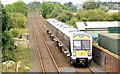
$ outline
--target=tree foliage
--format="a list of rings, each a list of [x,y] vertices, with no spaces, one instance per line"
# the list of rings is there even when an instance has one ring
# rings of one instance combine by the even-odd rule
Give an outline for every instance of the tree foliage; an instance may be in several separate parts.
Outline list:
[[[85,10],[98,9],[100,6],[101,2],[97,2],[93,0],[90,0],[85,2],[84,1],[83,8]]]
[[[2,32],[6,31],[4,30],[9,30],[9,23],[8,25],[10,18],[10,17],[7,13],[6,9],[4,8],[2,8]]]
[[[14,60],[15,48],[17,47],[15,47],[12,33],[9,31],[11,28],[17,28],[15,27],[20,28],[24,28],[26,24],[27,18],[24,16],[27,16],[27,5],[26,7],[25,3],[21,2],[16,2],[10,5],[8,5],[4,8],[2,4],[0,2],[0,6],[3,8],[0,8],[2,10],[0,10],[2,14],[2,16],[0,16],[2,19],[2,47],[3,45],[2,49],[3,57],[2,61],[6,61],[13,60],[14,62],[15,58]],[[14,34],[17,34],[17,33],[14,32]],[[17,35],[13,36],[15,37]]]
[[[23,2],[21,1],[17,1],[19,2],[16,2],[10,5],[7,5],[5,8],[9,11],[7,12],[14,13],[20,13],[24,15],[25,16],[27,16],[27,10],[28,12],[27,8],[28,9],[27,5]]]
[[[63,12],[56,18],[60,21],[65,22],[71,20],[71,19],[73,15],[68,11],[65,11]]]
[[[52,11],[53,12],[55,4],[54,6],[54,4],[50,2],[51,3],[45,2],[42,4],[42,15],[45,19],[46,18],[51,15]]]
[[[9,60],[13,60],[13,54],[11,54],[12,52],[15,48],[15,47],[12,35],[11,34],[9,31],[4,31],[2,35],[2,42],[3,48],[2,49],[3,55],[3,59],[1,60],[5,61]]]
[[[52,12],[50,17],[52,18],[56,17],[63,11],[61,6],[57,5],[56,5],[53,11],[54,12]]]
[[[71,2],[66,3],[62,4],[65,5],[67,7],[72,7],[73,5],[73,3]]]
[[[120,13],[115,13],[109,16],[114,20],[112,21],[120,21]]]
[[[75,12],[77,11],[77,7],[73,6],[68,8],[69,11],[74,13]]]
[[[19,13],[9,13],[10,17],[10,23],[9,21],[10,26],[9,24],[10,28],[25,28],[26,26],[27,18],[23,15]]]
[[[85,11],[81,13],[81,17],[84,18],[88,19],[88,21],[104,21],[106,17],[107,16],[105,12],[101,10],[87,10],[89,11]]]
[[[106,6],[100,6],[100,8],[98,8],[106,12],[109,10]]]
[[[62,7],[63,10],[67,10],[69,9],[65,6],[61,4],[56,4],[61,7]]]
[[[30,2],[30,3],[26,5],[29,7],[29,11],[32,12],[41,12],[42,10],[42,4],[39,2]]]

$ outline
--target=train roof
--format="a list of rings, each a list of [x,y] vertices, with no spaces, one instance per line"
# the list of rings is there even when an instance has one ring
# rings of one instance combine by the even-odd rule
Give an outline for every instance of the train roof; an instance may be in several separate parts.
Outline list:
[[[53,18],[50,18],[46,20],[48,21],[48,22],[56,28],[58,29],[63,33],[69,37],[70,37],[74,34],[72,33],[77,34],[79,34],[77,33],[84,35],[91,36],[89,34],[82,32],[75,28],[64,23],[57,20]]]

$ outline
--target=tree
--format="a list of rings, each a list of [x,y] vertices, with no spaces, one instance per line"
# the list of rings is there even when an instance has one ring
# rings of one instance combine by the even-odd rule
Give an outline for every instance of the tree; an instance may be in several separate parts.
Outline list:
[[[9,23],[8,25],[10,17],[7,13],[6,9],[4,8],[2,8],[2,32],[6,31],[4,30],[9,30]]]
[[[73,6],[72,2],[70,2],[62,4],[65,5],[67,7],[72,7]]]
[[[10,23],[9,27],[12,28],[25,28],[26,26],[27,18],[23,15],[19,13],[9,13],[10,17],[10,20],[9,25]]]
[[[56,5],[53,11],[54,12],[52,12],[50,17],[53,18],[58,16],[62,11],[62,7],[58,5]]]
[[[112,20],[114,21],[120,21],[120,13],[115,13],[109,16],[114,19]]]
[[[65,6],[61,4],[56,4],[61,7],[62,7],[63,10],[67,10],[69,9]]]
[[[74,13],[75,12],[77,11],[77,7],[73,6],[68,8],[69,11]]]
[[[6,8],[8,12],[13,13],[20,13],[26,16],[27,16],[27,12],[28,14],[27,10],[27,6],[24,2],[20,1],[19,1],[17,2],[16,2],[10,5],[8,5],[4,8]]]
[[[105,6],[100,6],[99,10],[100,9],[104,11],[107,12],[108,12],[109,9]]]
[[[79,8],[79,10],[78,8],[76,12],[78,13],[82,13],[83,11],[83,9]]]
[[[100,10],[87,10],[89,11],[85,11],[81,13],[81,18],[85,18],[89,21],[104,21],[107,15],[104,11]]]
[[[26,5],[29,7],[29,11],[32,12],[37,12],[35,11],[41,12],[42,10],[42,4],[39,2],[30,2],[30,3]]]
[[[2,41],[3,49],[2,47],[3,59],[1,60],[5,61],[14,59],[13,58],[13,56],[12,52],[15,48],[15,47],[12,35],[9,31],[4,31],[2,35]]]
[[[111,2],[109,2],[108,5],[107,5],[110,10],[115,10],[116,9],[113,3]]]
[[[68,11],[63,11],[57,18],[59,21],[64,22],[71,20],[71,19],[73,15]]]
[[[101,2],[95,2],[94,0],[91,0],[84,2],[83,7],[84,10],[87,10],[96,9],[100,7]]]
[[[79,13],[74,16],[77,20],[79,20],[81,19],[81,17],[80,13]]]
[[[47,18],[47,16],[50,16],[54,9],[54,4],[50,2],[51,3],[45,2],[42,4],[42,16],[45,18]]]

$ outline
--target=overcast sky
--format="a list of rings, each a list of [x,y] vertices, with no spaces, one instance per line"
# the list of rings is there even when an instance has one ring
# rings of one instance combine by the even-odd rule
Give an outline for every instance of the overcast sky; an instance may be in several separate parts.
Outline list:
[[[72,4],[81,4],[87,0],[23,0],[27,5],[29,2],[38,1],[42,3],[44,1],[57,1],[63,4],[63,3],[72,2],[74,3]],[[19,0],[0,0],[2,3],[2,4],[6,5],[7,4],[11,4]],[[103,2],[107,1],[111,1],[116,2],[120,0],[99,0]],[[96,1],[97,1],[98,0],[96,0]]]

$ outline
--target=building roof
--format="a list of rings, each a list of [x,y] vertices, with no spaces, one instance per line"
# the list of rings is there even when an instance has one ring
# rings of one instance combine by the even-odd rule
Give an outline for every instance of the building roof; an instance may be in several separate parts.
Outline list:
[[[120,22],[118,23],[117,21],[107,22],[109,21],[104,21],[102,22],[76,22],[76,25],[79,30],[92,29],[101,29],[106,28],[107,29],[109,27],[120,27]]]

